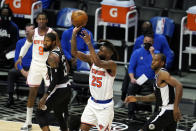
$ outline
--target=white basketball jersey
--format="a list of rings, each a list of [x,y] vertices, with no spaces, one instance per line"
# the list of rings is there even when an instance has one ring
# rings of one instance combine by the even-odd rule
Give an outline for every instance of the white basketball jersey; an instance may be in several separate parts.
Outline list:
[[[32,62],[37,64],[45,66],[46,65],[46,61],[48,57],[49,53],[50,52],[44,52],[43,48],[44,46],[43,47],[44,38],[44,34],[43,36],[39,35],[38,30],[38,28],[35,28],[35,30],[33,38],[33,49]],[[52,30],[50,27],[47,32],[48,33],[52,31]]]
[[[93,64],[90,71],[89,79],[90,91],[93,98],[97,100],[105,100],[113,98],[113,85],[115,77],[116,76],[111,76],[107,71],[106,69],[98,67]]]

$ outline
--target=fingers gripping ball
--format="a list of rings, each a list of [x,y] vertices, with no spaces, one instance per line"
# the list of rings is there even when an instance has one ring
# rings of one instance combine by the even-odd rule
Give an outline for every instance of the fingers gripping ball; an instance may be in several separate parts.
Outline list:
[[[85,11],[81,10],[77,10],[73,12],[71,17],[72,23],[75,27],[84,26],[82,27],[86,26],[88,19],[88,17]]]

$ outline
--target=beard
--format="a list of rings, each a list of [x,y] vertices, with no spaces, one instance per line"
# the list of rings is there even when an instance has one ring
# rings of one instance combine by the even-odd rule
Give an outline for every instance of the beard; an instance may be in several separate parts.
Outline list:
[[[152,70],[157,71],[155,70],[159,69],[159,67],[153,66],[151,66]]]
[[[51,51],[53,48],[51,44],[50,46],[44,47],[43,50],[45,52]]]
[[[106,59],[105,56],[101,55],[98,55],[101,60],[105,60]]]

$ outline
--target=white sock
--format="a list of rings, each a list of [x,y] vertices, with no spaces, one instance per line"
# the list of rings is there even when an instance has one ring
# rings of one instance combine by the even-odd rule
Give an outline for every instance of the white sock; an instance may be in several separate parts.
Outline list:
[[[33,108],[31,108],[27,107],[26,121],[25,123],[26,127],[27,125],[31,125],[32,124],[32,120]]]

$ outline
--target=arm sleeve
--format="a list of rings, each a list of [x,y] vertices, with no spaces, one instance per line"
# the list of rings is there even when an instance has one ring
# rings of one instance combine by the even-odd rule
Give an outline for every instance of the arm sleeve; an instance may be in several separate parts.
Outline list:
[[[168,69],[172,67],[172,63],[174,59],[174,53],[170,48],[166,38],[163,36],[162,39],[163,46],[162,44],[163,48],[163,54],[165,54],[166,58],[166,68]]]
[[[14,62],[16,62],[18,60],[21,47],[20,43],[20,39],[16,44],[15,55]],[[23,67],[21,66],[23,65],[18,64],[17,66],[20,71]]]
[[[131,74],[129,73],[134,73],[135,68],[137,63],[137,51],[133,52],[133,54],[131,56],[129,64],[128,73]]]
[[[64,54],[69,61],[72,57],[70,53],[69,52],[69,41],[68,37],[69,33],[68,35],[69,32],[68,31],[64,31],[61,38],[61,46],[64,53]]]
[[[27,40],[26,39],[25,43],[21,49],[19,56],[22,56],[22,58],[25,56],[28,50],[32,44],[32,42],[30,42]]]

